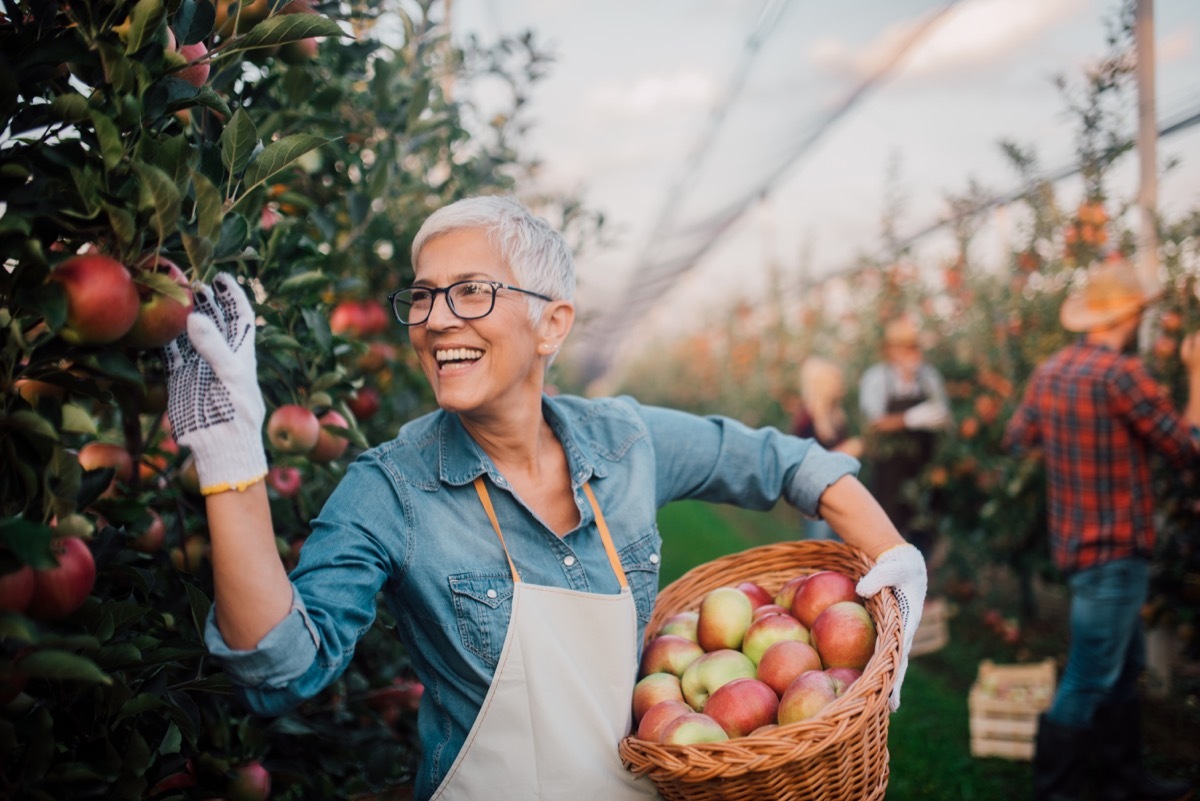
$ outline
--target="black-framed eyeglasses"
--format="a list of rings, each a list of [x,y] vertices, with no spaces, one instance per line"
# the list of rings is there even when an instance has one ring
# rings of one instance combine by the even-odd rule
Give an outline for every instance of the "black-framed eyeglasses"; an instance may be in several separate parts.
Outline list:
[[[429,319],[436,296],[444,292],[450,312],[462,320],[480,319],[491,313],[494,308],[497,291],[502,289],[522,293],[549,302],[554,299],[539,293],[494,281],[478,280],[467,280],[453,283],[445,287],[437,288],[416,286],[390,293],[388,299],[397,320],[405,326],[416,326],[424,323]]]

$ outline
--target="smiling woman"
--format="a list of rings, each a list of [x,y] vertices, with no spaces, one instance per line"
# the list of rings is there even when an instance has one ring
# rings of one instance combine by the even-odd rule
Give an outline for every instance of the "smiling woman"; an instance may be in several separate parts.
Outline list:
[[[196,451],[202,486],[206,487],[216,596],[205,639],[253,710],[277,714],[322,690],[341,674],[382,598],[396,617],[397,631],[425,688],[418,722],[423,746],[416,798],[629,801],[657,796],[653,784],[623,768],[617,746],[629,730],[629,707],[644,631],[654,607],[662,552],[656,511],[672,501],[686,498],[769,510],[782,498],[809,516],[825,516],[844,538],[877,561],[868,587],[890,586],[905,600],[907,641],[919,620],[925,589],[924,561],[901,538],[856,478],[857,461],[773,429],[753,430],[729,418],[703,417],[642,405],[630,397],[589,399],[545,393],[545,373],[575,321],[573,257],[562,236],[513,198],[479,197],[460,201],[430,215],[413,242],[414,284],[390,297],[440,407],[357,459],[318,516],[294,570],[286,575],[275,547],[269,504],[258,471],[262,400],[245,361],[253,358],[249,303],[234,281],[219,275],[212,291],[199,291],[190,330],[196,358],[208,360],[225,391],[200,394],[182,372],[171,381],[172,402],[185,407],[221,399],[221,424],[177,429],[178,440]],[[900,668],[891,704],[899,705]]]

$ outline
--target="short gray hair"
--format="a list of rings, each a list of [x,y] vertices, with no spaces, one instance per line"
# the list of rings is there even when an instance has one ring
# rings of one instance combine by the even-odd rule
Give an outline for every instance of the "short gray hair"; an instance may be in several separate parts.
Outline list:
[[[424,221],[413,240],[412,249],[412,262],[415,267],[422,248],[436,237],[459,230],[472,229],[484,230],[514,274],[521,288],[540,293],[556,300],[573,300],[576,286],[576,275],[572,253],[564,237],[544,219],[533,214],[524,204],[510,196],[473,196],[456,201],[437,210]],[[530,319],[536,322],[544,308],[542,301],[530,297]]]

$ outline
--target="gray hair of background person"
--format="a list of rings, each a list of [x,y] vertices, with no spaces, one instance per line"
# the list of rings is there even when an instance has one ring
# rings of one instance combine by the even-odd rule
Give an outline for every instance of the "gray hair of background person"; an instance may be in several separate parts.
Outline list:
[[[509,196],[476,196],[460,200],[439,209],[429,216],[417,232],[412,245],[412,262],[415,266],[423,246],[438,236],[465,229],[483,229],[512,270],[520,287],[546,295],[557,300],[573,301],[576,285],[576,275],[572,253],[564,237],[545,220],[533,214],[517,200]],[[531,320],[536,323],[545,307],[545,301],[526,296],[529,303]]]

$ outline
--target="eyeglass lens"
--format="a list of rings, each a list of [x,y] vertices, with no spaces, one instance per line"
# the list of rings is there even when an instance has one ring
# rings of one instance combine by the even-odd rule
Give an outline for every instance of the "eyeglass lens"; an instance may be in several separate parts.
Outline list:
[[[465,281],[453,284],[443,289],[432,289],[416,287],[398,292],[394,297],[393,308],[399,320],[404,323],[417,323],[426,320],[431,312],[435,296],[440,293],[444,292],[449,303],[450,309],[455,315],[463,319],[475,319],[486,316],[493,308],[496,291],[493,285],[478,281]]]

